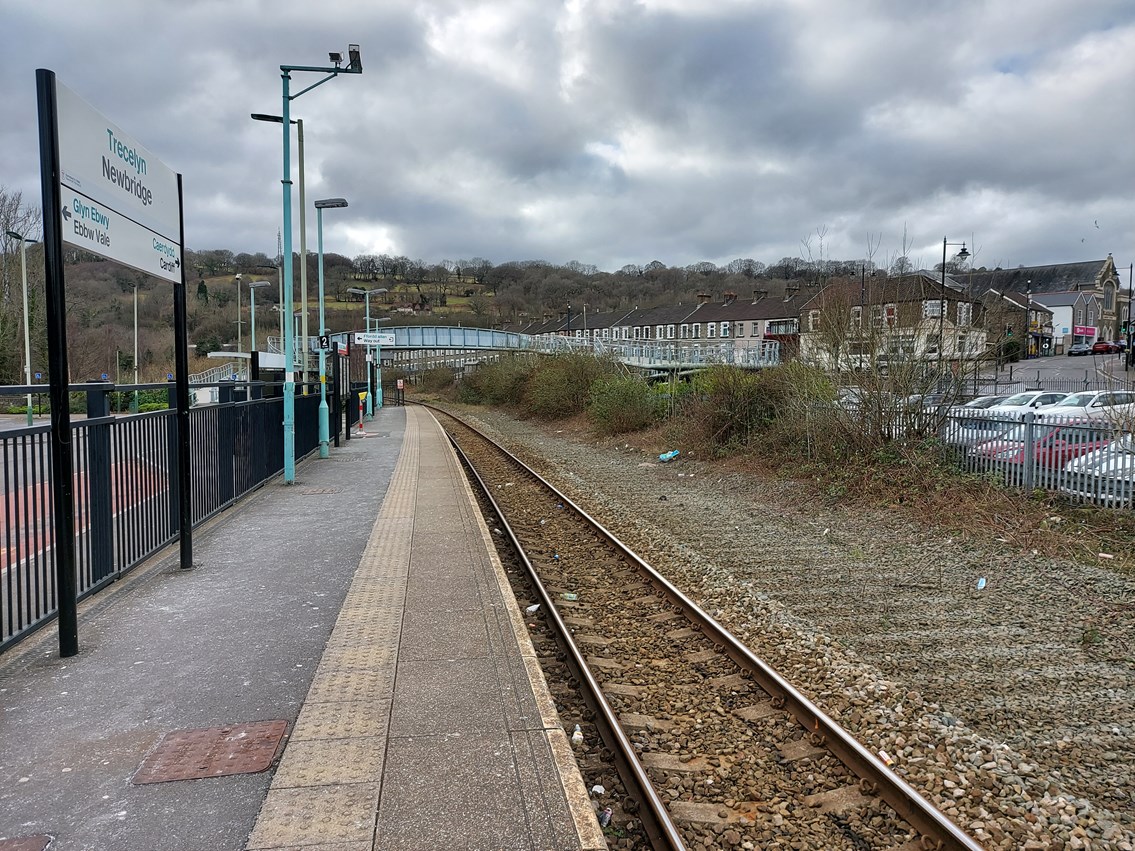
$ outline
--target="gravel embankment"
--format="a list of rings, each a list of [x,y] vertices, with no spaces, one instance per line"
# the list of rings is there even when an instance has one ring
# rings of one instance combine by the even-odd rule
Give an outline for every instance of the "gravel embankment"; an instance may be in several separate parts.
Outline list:
[[[680,459],[664,465],[629,441],[581,442],[554,430],[480,409],[461,412],[520,455],[737,635],[869,747],[895,759],[893,767],[989,849],[1135,849],[1135,582],[1108,571],[1013,550],[995,541],[958,539],[883,511],[851,510],[814,503],[802,508],[786,483],[725,472],[715,465]]]

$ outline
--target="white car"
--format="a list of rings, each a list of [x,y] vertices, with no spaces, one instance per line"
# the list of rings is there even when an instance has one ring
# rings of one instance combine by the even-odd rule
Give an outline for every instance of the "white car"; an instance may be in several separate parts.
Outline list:
[[[1060,490],[1066,495],[1110,507],[1130,506],[1135,492],[1135,439],[1128,433],[1102,448],[1074,459],[1064,466]]]
[[[1131,419],[1135,414],[1135,391],[1087,391],[1070,395],[1055,404],[1045,408],[1042,412],[1038,412],[1038,419],[1046,419],[1072,417],[1087,417],[1095,419],[1106,419],[1113,422]]]
[[[1002,403],[986,409],[990,414],[1005,415],[1013,415],[1021,419],[1024,414],[1048,408],[1066,398],[1068,394],[1057,392],[1038,390],[1032,390],[1015,394],[1007,398]]]

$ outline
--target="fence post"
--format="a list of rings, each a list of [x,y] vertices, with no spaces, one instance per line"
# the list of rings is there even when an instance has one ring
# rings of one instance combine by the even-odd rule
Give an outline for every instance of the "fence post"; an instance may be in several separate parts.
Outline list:
[[[169,515],[170,530],[178,530],[180,526],[180,505],[178,431],[176,385],[172,378],[168,381],[167,398],[167,406],[173,413],[167,420],[168,467]]]
[[[234,452],[236,448],[236,409],[234,401],[234,386],[227,382],[218,386],[218,425],[215,436],[217,443],[215,449],[215,456],[217,460],[218,490],[219,506],[225,506],[234,500]]]
[[[88,454],[86,475],[87,481],[90,560],[92,583],[97,583],[114,572],[113,541],[113,506],[111,464],[111,424],[106,422],[89,425],[87,429]],[[110,417],[110,390],[114,386],[108,383],[104,386],[86,389],[86,410],[88,421]]]
[[[1024,488],[1029,491],[1033,490],[1035,483],[1035,467],[1036,463],[1035,452],[1035,413],[1031,411],[1024,415],[1025,434],[1023,462],[1024,466]]]

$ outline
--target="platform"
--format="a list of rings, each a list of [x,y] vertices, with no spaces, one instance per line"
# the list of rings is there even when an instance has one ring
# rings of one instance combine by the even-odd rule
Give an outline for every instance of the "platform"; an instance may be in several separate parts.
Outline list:
[[[296,484],[271,483],[195,535],[195,570],[179,571],[175,552],[80,606],[80,656],[60,660],[51,626],[0,659],[0,849],[110,849],[255,849],[585,849],[606,847],[487,530],[446,438],[428,412],[414,407],[382,409],[365,427],[367,436],[297,466]]]

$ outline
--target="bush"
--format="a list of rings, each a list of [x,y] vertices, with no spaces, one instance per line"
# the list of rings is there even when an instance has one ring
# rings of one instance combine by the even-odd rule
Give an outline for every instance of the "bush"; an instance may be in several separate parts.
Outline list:
[[[655,424],[661,417],[663,399],[639,376],[603,376],[591,385],[589,397],[588,417],[600,432],[608,435],[619,434],[640,430]]]
[[[421,374],[419,381],[421,388],[426,391],[437,393],[447,390],[453,386],[455,382],[453,369],[446,367],[439,367],[430,369]]]
[[[568,417],[581,413],[586,409],[591,385],[602,376],[616,374],[617,368],[613,362],[600,359],[590,355],[571,353],[546,357],[539,362],[535,372],[528,381],[523,394],[522,409],[525,414],[544,419],[556,419]]]
[[[523,396],[525,387],[536,367],[535,356],[522,355],[502,358],[494,362],[481,365],[461,381],[457,388],[459,401],[470,404],[480,404],[513,407],[519,406]]]

